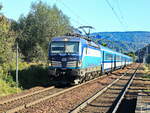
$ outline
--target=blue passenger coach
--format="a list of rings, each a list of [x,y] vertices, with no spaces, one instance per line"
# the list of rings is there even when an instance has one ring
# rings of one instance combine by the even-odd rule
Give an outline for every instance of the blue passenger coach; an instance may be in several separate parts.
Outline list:
[[[132,63],[132,58],[128,56],[121,53],[117,52],[105,47],[101,46],[101,50],[103,55],[102,60],[103,58],[102,65],[102,72],[104,72],[113,71],[113,70],[125,67],[127,65]]]
[[[131,63],[132,63],[132,58],[123,54],[119,53],[107,48],[100,45],[82,36],[62,36],[60,37],[56,37],[52,38],[50,43],[49,44],[49,73],[51,77],[53,77],[57,78],[62,77],[69,82],[77,84],[99,76],[102,72],[106,72],[115,70],[115,69],[123,67]]]

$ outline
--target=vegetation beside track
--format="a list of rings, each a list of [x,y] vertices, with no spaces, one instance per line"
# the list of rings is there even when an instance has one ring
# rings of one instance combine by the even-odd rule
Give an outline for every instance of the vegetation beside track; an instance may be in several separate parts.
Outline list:
[[[33,63],[35,64],[31,63],[33,64],[28,64],[28,66],[27,67],[20,70],[19,71],[19,84],[22,89],[27,89],[37,86],[44,86],[48,83],[49,79],[47,70],[48,70],[46,65],[45,64],[41,64]],[[14,80],[15,80],[15,70],[11,72]]]
[[[143,78],[146,78],[150,80],[150,64],[145,64],[144,67],[144,74]]]
[[[150,64],[145,64],[144,67],[144,73],[143,80],[148,82],[149,80],[150,82]],[[150,87],[149,86],[145,86],[146,90],[145,88],[144,92],[150,92]]]
[[[11,93],[15,93],[17,91],[16,84],[13,80],[12,76],[10,76],[10,74],[9,70],[11,70],[15,69],[15,52],[14,48],[16,36],[15,38],[14,33],[11,29],[11,25],[7,18],[3,16],[0,15],[0,47],[1,45],[0,50],[0,96],[4,96],[9,94]],[[18,90],[19,91],[21,91],[20,87]]]
[[[0,96],[5,96],[9,94],[16,93],[18,91],[20,92],[21,90],[19,87],[17,91],[17,88],[16,87],[12,87],[11,84],[1,79],[0,80]]]
[[[48,79],[46,66],[42,64],[32,64],[28,62],[47,62],[48,46],[49,41],[51,37],[58,36],[65,34],[68,32],[72,31],[72,27],[70,23],[69,17],[68,17],[59,9],[58,9],[56,5],[52,6],[49,5],[39,0],[39,1],[35,2],[31,4],[31,8],[29,12],[26,16],[21,15],[18,21],[13,20],[6,17],[5,16],[1,11],[3,7],[0,2],[0,58],[0,96],[4,96],[10,94],[15,93],[24,89],[27,89],[33,87],[33,86],[44,85]],[[18,44],[19,48],[19,87],[17,91],[17,89],[15,73],[16,67],[16,44]]]
[[[1,73],[0,82],[0,96],[5,96],[9,94],[20,92],[25,89],[27,89],[31,88],[35,86],[44,86],[48,83],[49,79],[47,71],[47,66],[45,64],[39,63],[30,63],[22,62],[24,63],[19,63],[19,87],[18,89],[15,81],[16,79],[16,71],[14,67],[15,67],[15,66],[11,69],[13,70],[6,71],[2,73],[1,71],[0,75]]]

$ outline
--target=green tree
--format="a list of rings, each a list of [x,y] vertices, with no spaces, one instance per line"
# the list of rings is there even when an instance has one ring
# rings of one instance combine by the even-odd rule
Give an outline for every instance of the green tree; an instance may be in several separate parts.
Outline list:
[[[16,33],[12,30],[11,29],[11,22],[12,22],[11,20],[6,18],[1,12],[0,15],[0,96],[3,96],[7,94],[14,93],[17,91],[16,84],[13,80],[13,78],[10,74],[10,70],[11,71],[15,69],[15,55],[16,57],[15,52],[15,48],[14,48],[16,37]],[[17,90],[20,91],[20,89]]]
[[[10,87],[16,86],[15,85],[15,83],[13,81],[12,76],[10,76],[9,71],[14,69],[15,67],[14,68],[15,60],[15,48],[14,48],[16,36],[15,32],[14,32],[9,28],[11,28],[11,24],[10,20],[5,17],[6,16],[0,15],[1,19],[0,20],[0,81],[4,82],[5,83]],[[0,89],[1,91],[1,86]]]
[[[131,52],[127,53],[123,53],[131,57],[135,60],[136,58],[136,56],[134,52]]]
[[[33,3],[31,7],[31,9],[29,13],[26,17],[22,16],[20,18],[18,23],[14,25],[13,24],[13,29],[17,30],[19,32],[20,36],[18,42],[19,42],[19,46],[23,55],[25,56],[25,60],[29,61],[33,61],[35,58],[35,57],[41,61],[47,59],[48,48],[48,44],[51,38],[55,36],[59,36],[64,34],[68,32],[70,32],[71,29],[69,19],[67,16],[62,13],[62,11],[57,8],[55,4],[53,7],[51,7],[45,3],[41,2],[43,1],[38,1],[40,2]],[[38,49],[38,53],[37,51]],[[44,57],[41,57],[42,56]]]
[[[102,43],[102,47],[103,46],[107,47],[107,44],[106,43]]]
[[[13,48],[15,41],[15,32],[11,31],[10,28],[11,24],[10,22],[5,16],[1,15],[0,18],[1,16],[0,23],[0,46],[1,44],[0,53],[0,65],[7,64],[11,64],[12,60],[14,60],[14,55]]]

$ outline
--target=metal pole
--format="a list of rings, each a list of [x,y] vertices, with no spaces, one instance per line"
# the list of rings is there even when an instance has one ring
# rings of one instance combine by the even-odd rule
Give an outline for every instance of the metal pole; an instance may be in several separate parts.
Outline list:
[[[139,49],[138,54],[138,61],[140,64],[140,59],[141,49]]]
[[[16,49],[16,78],[17,90],[17,94],[18,92],[18,44],[17,42]]]
[[[148,45],[147,48],[147,52],[146,50],[147,53],[147,57],[148,55]]]
[[[145,62],[143,63],[147,63],[146,60],[148,56],[148,44],[146,47],[145,58]]]

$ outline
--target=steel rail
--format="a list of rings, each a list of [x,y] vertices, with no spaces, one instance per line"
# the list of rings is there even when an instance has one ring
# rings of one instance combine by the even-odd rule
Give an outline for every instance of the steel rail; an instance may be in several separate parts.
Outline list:
[[[124,98],[124,97],[128,90],[134,79],[136,75],[136,71],[137,71],[140,65],[139,65],[135,71],[130,79],[124,89],[124,90],[121,95],[120,98],[114,108],[112,112],[112,113],[116,113],[121,103]]]
[[[26,108],[32,106],[41,102],[45,100],[47,100],[51,98],[59,95],[74,89],[82,86],[87,84],[91,82],[91,83],[96,80],[98,79],[107,77],[109,75],[104,75],[99,77],[86,82],[73,87],[66,89],[63,90],[51,95],[47,96],[44,97],[31,102],[24,104],[21,105],[11,109],[5,111],[2,113],[13,113]],[[16,100],[18,98],[16,97],[16,98],[12,100]],[[40,91],[38,92],[42,92],[44,91]],[[3,102],[4,104],[7,100],[4,102]],[[20,99],[22,98],[17,97]],[[36,93],[34,94],[39,94],[37,93]],[[8,102],[13,102],[11,101],[10,101]]]
[[[70,113],[77,113],[84,108],[90,103],[94,100],[99,96],[105,92],[107,89],[108,91],[108,87],[109,88],[113,85],[128,73],[126,71],[124,74],[114,81],[104,88],[96,93],[92,96],[76,107],[69,112]]]
[[[23,98],[37,94],[42,92],[47,91],[54,88],[54,86],[51,86],[51,87],[40,90],[26,94],[20,96],[14,97],[16,98],[11,98],[7,100],[0,101],[0,105],[12,102],[13,101],[15,101]]]
[[[41,102],[47,100],[51,98],[59,95],[72,90],[79,87],[83,86],[89,83],[91,83],[98,79],[107,77],[108,75],[105,74],[105,75],[99,77],[86,82],[78,85],[76,86],[74,86],[70,88],[68,88],[58,92],[51,95],[46,96],[31,102],[23,104],[14,108],[8,110],[3,112],[4,113],[13,113],[23,109],[27,109],[25,108],[32,106]],[[127,73],[126,71],[124,74]],[[42,92],[41,90],[40,92]],[[35,94],[37,94],[36,92]],[[16,100],[15,98],[14,100]],[[3,103],[5,103],[4,101]]]

